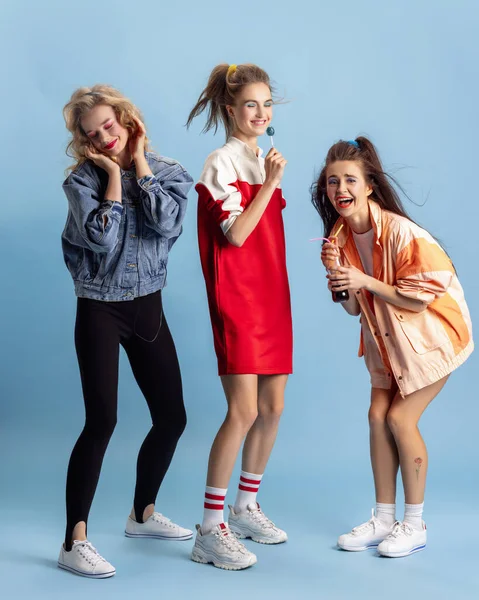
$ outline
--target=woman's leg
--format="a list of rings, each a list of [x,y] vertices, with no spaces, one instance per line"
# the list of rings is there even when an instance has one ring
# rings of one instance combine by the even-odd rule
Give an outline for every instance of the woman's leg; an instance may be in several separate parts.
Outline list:
[[[211,487],[227,488],[238,453],[245,437],[257,418],[258,412],[258,375],[226,375],[221,378],[228,406],[227,415],[216,436],[210,453],[207,478],[207,485]]]
[[[276,526],[265,516],[256,500],[261,480],[276,439],[280,419],[284,406],[284,393],[288,375],[259,376],[258,403],[258,415],[246,438],[242,460],[242,470],[235,504],[230,514],[229,523],[234,532],[241,537],[249,537],[260,543],[273,544],[281,543],[287,540],[287,534]]]
[[[378,547],[379,554],[389,557],[400,557],[409,555],[425,548],[427,539],[427,533],[422,519],[424,494],[428,461],[426,447],[418,428],[418,422],[425,409],[441,390],[447,380],[446,376],[441,380],[405,397],[400,396],[397,392],[388,414],[388,423],[395,439],[398,450],[406,503],[405,508],[405,514],[403,522],[396,525],[391,534]]]
[[[387,421],[387,416],[397,391],[397,386],[390,390],[373,387],[371,391],[371,403],[369,411],[370,443],[370,453],[375,487],[376,503],[395,505],[397,476],[399,465],[399,458],[396,443]]]
[[[84,428],[73,450],[69,463],[66,488],[67,522],[65,538],[65,549],[69,551],[73,540],[85,540],[87,535],[86,523],[97,485],[105,452],[116,424],[119,350],[119,331],[117,323],[108,310],[107,304],[79,298],[75,331],[75,341],[84,397],[86,417]]]
[[[376,547],[391,533],[396,517],[396,485],[399,463],[398,452],[394,438],[387,422],[387,416],[395,396],[397,389],[396,385],[391,390],[373,387],[371,391],[371,402],[369,411],[370,443],[370,454],[375,486],[376,504],[375,515],[368,521],[355,527],[348,533],[341,535],[338,540],[338,546],[344,550],[353,551],[361,551]]]
[[[183,398],[180,368],[174,343],[166,319],[162,314],[161,297],[156,293],[140,310],[141,320],[137,325],[138,331],[124,344],[135,378],[147,402],[151,414],[152,426],[140,449],[137,464],[137,479],[135,493],[133,518],[140,523],[146,521],[154,511],[154,506],[159,489],[173,457],[178,441],[186,426],[186,414]]]
[[[276,439],[279,423],[284,407],[284,394],[288,375],[272,375],[270,376],[259,376],[258,387],[258,415],[247,435],[244,446],[242,460],[242,470],[248,472],[258,474],[263,474]]]
[[[397,392],[387,416],[388,423],[398,447],[401,471],[404,487],[406,504],[421,504],[424,500],[424,495],[428,462],[427,450],[424,441],[418,428],[418,421],[427,407],[443,388],[448,378],[447,376],[439,381],[407,396],[402,398]]]

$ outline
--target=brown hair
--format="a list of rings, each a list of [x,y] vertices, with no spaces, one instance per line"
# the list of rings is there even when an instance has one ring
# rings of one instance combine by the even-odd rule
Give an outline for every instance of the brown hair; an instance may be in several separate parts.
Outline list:
[[[137,128],[133,115],[143,121],[140,111],[134,104],[119,91],[111,86],[103,84],[97,84],[92,87],[81,87],[73,93],[69,102],[64,106],[63,113],[66,126],[72,136],[65,153],[76,161],[67,170],[73,170],[86,161],[85,148],[90,142],[81,125],[81,119],[94,107],[98,105],[104,105],[112,107],[121,126],[127,129],[130,135]],[[150,149],[146,138],[145,149]]]
[[[264,83],[272,90],[268,74],[258,66],[248,63],[230,67],[227,63],[216,66],[211,73],[207,85],[200,95],[196,104],[189,115],[186,126],[190,126],[194,118],[201,114],[208,107],[208,117],[203,132],[213,129],[216,134],[220,122],[224,126],[227,138],[232,135],[233,125],[226,108],[227,105],[234,105],[236,96],[245,85],[256,83]]]
[[[404,193],[400,185],[389,175],[384,170],[378,153],[372,142],[367,137],[359,137],[351,141],[340,141],[334,144],[329,150],[322,170],[317,181],[312,187],[312,203],[323,221],[325,238],[329,235],[335,223],[341,217],[329,200],[326,192],[327,184],[326,175],[327,167],[332,163],[338,161],[355,161],[361,164],[365,180],[374,188],[370,198],[375,201],[384,209],[412,220],[404,208],[395,186]]]

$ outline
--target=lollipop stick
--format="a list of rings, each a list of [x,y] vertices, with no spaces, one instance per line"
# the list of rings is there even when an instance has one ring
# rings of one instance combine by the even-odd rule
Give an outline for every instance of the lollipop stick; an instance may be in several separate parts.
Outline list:
[[[271,145],[273,148],[274,146],[274,140],[272,136],[270,137]]]

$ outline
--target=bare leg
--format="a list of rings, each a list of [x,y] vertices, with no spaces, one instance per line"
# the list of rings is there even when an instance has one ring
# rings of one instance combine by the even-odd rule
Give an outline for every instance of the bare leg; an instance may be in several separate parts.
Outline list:
[[[374,478],[376,498],[377,503],[395,504],[396,498],[396,486],[399,461],[397,446],[387,421],[387,416],[397,391],[397,386],[390,390],[373,387],[371,393],[371,404],[369,412],[370,440],[370,449],[371,461]]]
[[[258,415],[245,440],[242,459],[242,470],[257,474],[263,474],[276,439],[280,419],[284,406],[284,393],[288,376],[284,375],[259,376],[258,395]]]
[[[228,375],[221,378],[228,405],[227,415],[217,434],[212,446],[209,459],[207,481],[208,486],[220,488],[227,488],[238,453],[245,437],[258,416],[258,375]]]
[[[439,381],[407,396],[402,398],[397,392],[387,416],[389,426],[392,432],[398,448],[401,471],[404,487],[406,504],[421,504],[424,500],[424,495],[428,462],[426,446],[418,428],[418,422],[425,409],[443,388],[448,378],[448,376]]]

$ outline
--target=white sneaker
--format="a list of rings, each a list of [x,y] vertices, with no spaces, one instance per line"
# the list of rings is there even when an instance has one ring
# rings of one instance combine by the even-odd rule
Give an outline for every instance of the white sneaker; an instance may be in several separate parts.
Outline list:
[[[143,523],[138,523],[130,517],[128,518],[125,530],[125,536],[133,538],[152,538],[168,540],[187,540],[192,538],[193,532],[174,523],[160,513],[155,512]]]
[[[344,534],[339,537],[337,544],[339,548],[348,551],[363,551],[371,548],[375,548],[392,532],[394,525],[386,525],[375,516],[374,509],[372,509],[372,516],[370,520],[352,529],[350,533]]]
[[[403,557],[422,550],[426,547],[427,537],[426,525],[422,521],[422,528],[419,530],[412,527],[406,522],[396,522],[390,535],[382,542],[378,545],[378,552],[381,556],[390,557]]]
[[[88,540],[82,541],[74,540],[71,551],[66,551],[62,544],[58,561],[58,566],[73,573],[90,578],[105,578],[112,577],[116,572],[115,568],[103,558]]]
[[[229,506],[230,512],[228,522],[231,529],[239,539],[250,538],[256,542],[264,544],[276,544],[285,542],[288,538],[287,534],[276,526],[263,512],[260,507],[259,503],[253,503],[248,505],[246,510],[236,513],[233,506]]]
[[[257,562],[257,558],[253,553],[249,552],[246,548],[236,537],[224,522],[214,527],[212,531],[206,534],[202,534],[200,526],[196,525],[197,534],[191,557],[193,561],[201,563],[212,563],[216,567],[228,570],[239,570],[247,568],[253,565]]]

